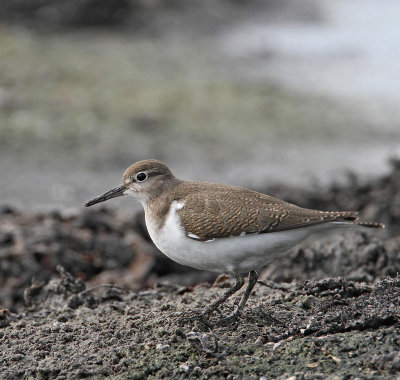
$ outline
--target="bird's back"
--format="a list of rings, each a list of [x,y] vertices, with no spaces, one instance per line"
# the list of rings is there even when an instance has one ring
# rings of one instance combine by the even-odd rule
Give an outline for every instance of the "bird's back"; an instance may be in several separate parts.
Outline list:
[[[204,240],[249,234],[275,232],[329,222],[342,222],[355,223],[358,218],[358,212],[352,211],[324,211],[302,208],[268,195],[240,187],[208,183],[188,181],[181,181],[173,191],[174,200],[178,201],[180,206],[177,211],[182,225],[188,236]]]

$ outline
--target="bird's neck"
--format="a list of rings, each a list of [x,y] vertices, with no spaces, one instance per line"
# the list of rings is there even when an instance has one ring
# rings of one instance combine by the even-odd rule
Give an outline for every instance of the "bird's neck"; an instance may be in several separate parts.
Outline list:
[[[163,183],[163,186],[158,187],[150,196],[148,196],[146,200],[142,202],[147,220],[157,221],[158,226],[160,227],[163,225],[168,214],[172,203],[176,197],[176,187],[183,182],[176,178],[172,178],[171,180]]]

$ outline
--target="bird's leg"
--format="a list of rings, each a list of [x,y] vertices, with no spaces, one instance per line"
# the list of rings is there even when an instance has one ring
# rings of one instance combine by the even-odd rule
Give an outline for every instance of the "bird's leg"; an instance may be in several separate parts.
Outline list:
[[[239,274],[235,274],[236,278],[235,284],[229,289],[218,299],[208,306],[203,313],[204,318],[205,317],[209,317],[209,315],[213,312],[223,303],[231,296],[235,293],[240,289],[241,289],[244,284],[244,277]]]
[[[231,322],[237,319],[244,308],[249,297],[254,287],[257,282],[258,276],[257,271],[253,270],[249,272],[248,280],[248,284],[239,304],[235,311],[232,314],[225,318],[220,321],[220,324],[223,324]]]
[[[252,291],[258,279],[258,275],[256,271],[252,270],[249,274],[248,279],[248,284],[244,294],[243,294],[242,298],[238,307],[235,311],[234,313],[238,314],[243,310]]]

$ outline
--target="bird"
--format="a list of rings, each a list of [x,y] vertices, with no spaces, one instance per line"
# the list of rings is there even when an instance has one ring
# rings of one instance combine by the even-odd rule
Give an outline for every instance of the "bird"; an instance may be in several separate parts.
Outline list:
[[[177,178],[165,164],[157,160],[152,159],[135,162],[123,172],[121,184],[86,203],[87,207],[121,196],[130,195],[143,205],[146,225],[152,240],[159,250],[175,262],[197,269],[232,274],[235,278],[235,283],[219,298],[204,308],[200,313],[202,318],[208,318],[230,297],[242,288],[248,274],[248,284],[236,309],[224,320],[229,321],[236,320],[244,310],[247,301],[258,279],[259,270],[316,232],[334,230],[345,227],[384,228],[382,223],[359,221],[358,211],[325,211],[303,208],[268,195],[241,187],[222,184],[182,180]]]

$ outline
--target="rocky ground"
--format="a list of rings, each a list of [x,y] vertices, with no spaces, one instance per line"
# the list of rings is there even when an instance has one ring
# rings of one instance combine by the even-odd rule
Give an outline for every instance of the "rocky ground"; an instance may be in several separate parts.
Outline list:
[[[170,285],[158,285],[154,289],[136,292],[117,288],[85,289],[85,284],[60,268],[60,276],[44,286],[33,284],[26,292],[26,299],[30,306],[20,314],[2,312],[0,336],[2,347],[0,369],[3,379],[28,378],[75,378],[112,376],[116,379],[171,378],[264,378],[325,378],[329,375],[338,378],[392,378],[400,370],[399,335],[398,327],[400,315],[399,309],[400,283],[399,278],[389,278],[370,284],[352,282],[340,278],[291,284],[282,290],[273,290],[260,284],[249,302],[244,315],[238,323],[218,327],[219,315],[214,315],[208,325],[185,319],[185,312],[205,306],[221,293],[226,282],[222,282],[211,288],[198,285],[195,289]],[[228,313],[233,306],[227,305],[222,308],[222,314]]]
[[[221,277],[211,286],[215,275],[194,271],[172,263],[160,255],[149,240],[140,215],[134,217],[105,209],[74,215],[60,213],[44,214],[29,214],[3,206],[0,222],[0,375],[2,379],[29,378],[58,379],[111,376],[116,379],[135,378],[255,378],[353,378],[397,378],[400,370],[400,337],[399,332],[400,304],[400,282],[397,274],[400,268],[400,200],[398,191],[400,184],[400,162],[394,161],[390,174],[365,184],[351,177],[347,185],[333,186],[329,189],[308,191],[285,188],[268,189],[274,194],[303,206],[327,209],[359,209],[364,219],[385,222],[388,227],[386,231],[372,236],[359,231],[351,231],[337,239],[306,243],[270,265],[262,275],[239,322],[223,326],[217,322],[232,310],[240,295],[233,297],[206,323],[188,319],[185,312],[203,307],[217,298],[232,281],[229,277]],[[269,280],[279,282],[275,287]]]

